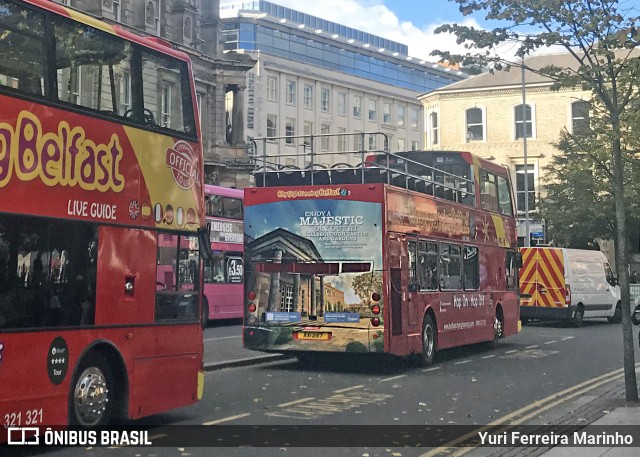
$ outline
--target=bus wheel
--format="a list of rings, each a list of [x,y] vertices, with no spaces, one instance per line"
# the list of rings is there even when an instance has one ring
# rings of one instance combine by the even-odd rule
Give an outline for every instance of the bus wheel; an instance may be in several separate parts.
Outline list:
[[[430,315],[426,315],[423,322],[422,341],[422,351],[420,359],[422,366],[430,366],[433,364],[436,347],[436,328],[432,318]]]
[[[209,308],[208,301],[205,296],[204,298],[203,296],[202,305],[202,314],[201,316],[202,328],[205,329],[209,321]]]
[[[521,317],[521,319],[520,319],[523,326],[528,324],[529,320],[529,318],[525,317]]]
[[[70,413],[70,423],[85,428],[91,428],[109,424],[111,420],[116,403],[114,399],[115,387],[115,380],[112,369],[106,359],[102,354],[95,352],[85,357],[78,369],[77,374],[71,386]]]
[[[503,334],[503,323],[501,318],[501,314],[497,313],[494,319],[494,324],[493,326],[494,330],[494,334],[493,339],[489,342],[489,346],[492,350],[496,348],[500,339],[502,338]]]
[[[607,318],[610,323],[619,323],[622,321],[621,308],[621,304],[622,303],[618,302],[615,309],[614,315]]]
[[[576,310],[575,312],[572,320],[573,326],[577,327],[581,327],[583,323],[584,313],[584,308],[580,305]]]

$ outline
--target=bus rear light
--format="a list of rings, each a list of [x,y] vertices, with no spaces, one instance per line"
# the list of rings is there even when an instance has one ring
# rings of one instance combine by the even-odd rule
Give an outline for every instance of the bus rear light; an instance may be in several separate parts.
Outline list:
[[[255,292],[251,291],[248,294],[248,299],[251,300],[255,300],[256,296]]]
[[[381,298],[380,294],[379,294],[376,292],[374,292],[371,297],[373,301],[378,302]]]
[[[248,307],[248,310],[250,313],[254,313],[255,312],[257,308],[255,304],[254,303],[250,303]]]
[[[376,315],[380,313],[380,307],[379,305],[375,305],[371,307],[371,309],[372,313]]]
[[[565,297],[566,305],[571,305],[571,289],[570,285],[567,284],[565,287]]]
[[[371,319],[371,324],[373,327],[377,327],[380,326],[380,319],[376,317],[375,317]]]

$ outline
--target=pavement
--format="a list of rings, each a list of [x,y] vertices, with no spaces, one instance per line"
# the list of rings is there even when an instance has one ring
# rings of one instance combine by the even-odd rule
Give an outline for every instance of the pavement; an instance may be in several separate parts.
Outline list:
[[[616,377],[597,384],[597,388],[591,388],[579,395],[570,395],[564,400],[561,394],[554,398],[539,400],[538,414],[530,414],[521,420],[506,421],[503,425],[524,425],[527,433],[542,435],[553,435],[580,427],[596,436],[601,434],[614,435],[616,432],[633,435],[633,446],[608,445],[599,447],[532,446],[528,447],[518,446],[463,448],[457,449],[470,456],[485,456],[515,457],[526,456],[563,457],[640,457],[640,403],[625,403],[625,395],[624,378],[621,373]],[[213,371],[228,368],[253,365],[287,359],[293,356],[277,353],[262,353],[243,349],[241,335],[227,333],[226,336],[210,337],[205,336],[205,371]],[[636,376],[640,381],[640,362],[636,366]],[[450,451],[443,454],[451,455]]]

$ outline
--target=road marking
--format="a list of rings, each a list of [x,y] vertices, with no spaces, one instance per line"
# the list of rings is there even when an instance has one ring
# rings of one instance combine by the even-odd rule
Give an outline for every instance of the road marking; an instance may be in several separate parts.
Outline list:
[[[548,341],[542,344],[549,345],[547,344],[552,344],[558,342],[555,340],[550,340],[552,341]]]
[[[359,389],[364,387],[364,385],[357,385],[355,386],[354,386],[347,388],[336,390],[332,391],[335,393],[341,393],[353,390]]]
[[[510,354],[518,352],[518,350],[508,350],[510,351],[505,351],[505,354]]]
[[[210,338],[204,339],[205,342],[210,341],[222,340],[227,339],[237,338],[241,338],[243,336],[241,335],[233,335],[235,336],[218,337],[214,338]]]
[[[470,359],[466,360],[460,361],[454,363],[455,365],[464,364],[472,362],[472,360]]]
[[[316,398],[312,397],[306,397],[308,398],[304,398],[286,403],[280,404],[279,403],[278,407],[285,407],[296,404],[314,400]]]
[[[448,443],[424,454],[420,457],[432,457],[437,455],[457,446],[473,437],[478,437],[479,433],[503,425],[505,429],[520,424],[530,418],[548,409],[585,393],[624,376],[624,367],[588,380],[542,399],[531,403],[496,420]],[[452,455],[461,456],[475,449],[473,445],[453,453]],[[528,412],[528,414],[513,421],[510,420],[519,415]],[[635,368],[640,367],[640,363],[636,363]]]
[[[422,370],[423,372],[427,372],[434,371],[441,369],[441,366],[436,366],[438,367],[434,367]]]
[[[394,396],[387,394],[377,394],[365,392],[356,392],[345,395],[343,394],[334,394],[327,398],[315,399],[304,404],[298,404],[284,408],[280,410],[266,413],[267,416],[307,420],[320,418],[358,408],[371,404],[380,403]]]
[[[483,359],[488,359],[496,357],[496,355],[489,355],[481,357]]]
[[[564,341],[575,338],[572,336],[567,336],[565,337],[564,337],[560,340]]]
[[[540,346],[538,345],[531,345],[526,347],[524,348],[526,349],[530,349],[537,348]]]
[[[150,436],[149,439],[151,441],[163,438],[168,436],[165,434],[158,434],[156,435]]]
[[[251,413],[243,413],[237,415],[219,419],[203,423],[202,425],[208,426],[210,425],[214,425],[222,423],[227,422],[241,418],[246,417],[251,415]]]
[[[407,376],[406,374],[404,375],[400,375],[389,378],[383,379],[378,382],[386,382],[402,378]]]

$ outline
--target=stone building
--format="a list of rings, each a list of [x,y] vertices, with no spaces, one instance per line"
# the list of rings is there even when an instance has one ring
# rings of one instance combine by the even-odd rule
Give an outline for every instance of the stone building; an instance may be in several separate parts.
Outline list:
[[[57,0],[63,4],[75,8],[112,24],[116,24],[135,33],[148,36],[156,36],[168,41],[176,48],[189,54],[192,60],[202,130],[205,165],[205,181],[210,184],[241,188],[247,185],[251,166],[244,139],[242,104],[229,102],[236,98],[243,99],[246,85],[246,72],[254,66],[255,62],[250,56],[232,53],[224,53],[220,33],[219,0]],[[235,106],[235,110],[226,110],[230,106]]]
[[[525,117],[523,122],[523,109],[522,72],[518,67],[492,74],[485,73],[418,96],[424,107],[426,124],[425,141],[428,149],[465,150],[509,167],[514,185],[519,221],[518,231],[519,243],[523,242],[526,236],[524,220],[525,184],[526,178],[529,201],[529,236],[535,242],[545,242],[545,224],[538,216],[537,201],[544,192],[544,170],[557,150],[554,145],[559,139],[562,128],[571,132],[588,123],[590,93],[579,89],[551,90],[552,81],[530,71],[525,71]],[[541,68],[548,65],[566,66],[573,60],[564,54],[529,57],[525,63],[532,68]],[[527,159],[525,168],[524,145],[526,131]]]

